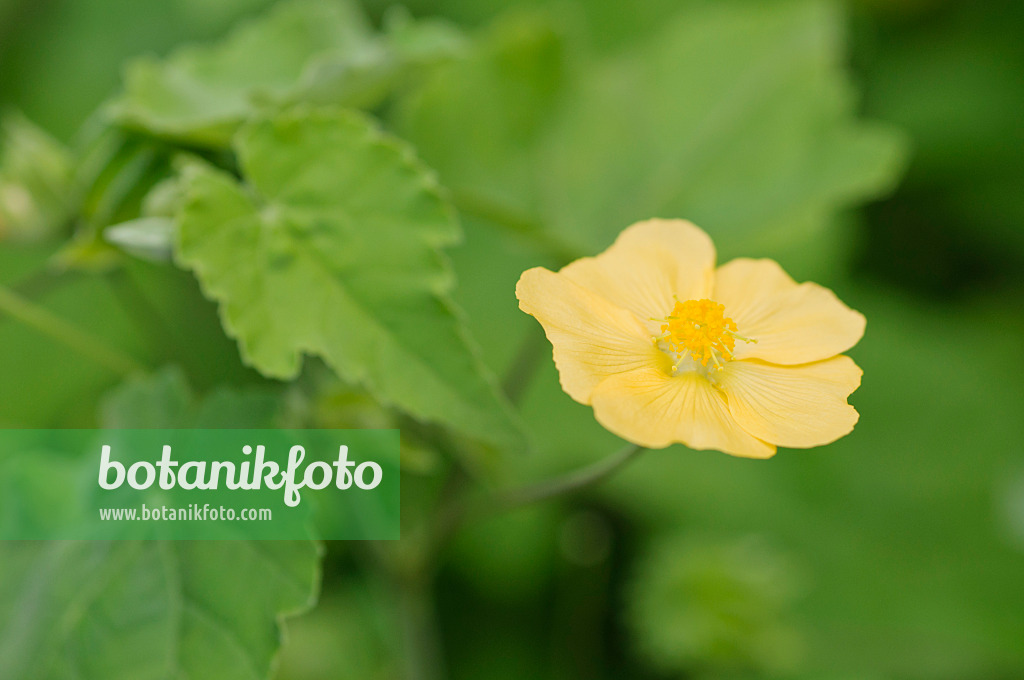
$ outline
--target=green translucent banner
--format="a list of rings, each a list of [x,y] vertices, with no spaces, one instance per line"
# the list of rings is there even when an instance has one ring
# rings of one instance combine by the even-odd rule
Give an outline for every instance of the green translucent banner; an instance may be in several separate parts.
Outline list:
[[[0,540],[95,539],[243,540],[325,539],[399,539],[399,430],[258,430],[226,429],[22,430],[0,430]]]

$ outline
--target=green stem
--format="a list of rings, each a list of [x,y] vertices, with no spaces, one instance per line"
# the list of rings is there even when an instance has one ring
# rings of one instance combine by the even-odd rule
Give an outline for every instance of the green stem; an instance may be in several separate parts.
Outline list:
[[[97,363],[125,377],[143,370],[142,366],[132,358],[110,347],[100,339],[55,315],[46,309],[23,298],[6,287],[0,285],[0,311],[29,327],[60,342]]]
[[[571,472],[563,476],[530,485],[502,494],[498,500],[500,510],[508,510],[555,497],[566,495],[598,483],[623,467],[647,449],[638,445],[630,444],[615,454],[583,468]]]
[[[622,468],[646,449],[640,445],[629,444],[618,452],[593,464],[558,477],[496,494],[474,502],[461,497],[442,504],[435,515],[432,532],[425,554],[428,561],[434,559],[467,519],[474,517],[481,517],[513,510],[526,505],[556,497],[567,495],[598,483]]]
[[[444,666],[433,598],[431,583],[429,579],[414,579],[398,586],[401,605],[401,622],[405,647],[406,674],[407,680],[436,680],[444,676]]]

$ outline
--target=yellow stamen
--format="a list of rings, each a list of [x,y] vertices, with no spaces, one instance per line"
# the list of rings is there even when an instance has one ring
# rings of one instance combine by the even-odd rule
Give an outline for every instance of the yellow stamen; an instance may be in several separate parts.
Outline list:
[[[723,360],[732,360],[736,338],[748,343],[757,341],[738,334],[735,322],[724,315],[724,306],[709,299],[679,301],[677,297],[675,304],[670,314],[661,320],[663,336],[655,336],[655,342],[664,340],[672,352],[679,356],[672,370],[677,369],[681,361],[688,356],[706,368],[710,360],[715,370],[724,370]]]

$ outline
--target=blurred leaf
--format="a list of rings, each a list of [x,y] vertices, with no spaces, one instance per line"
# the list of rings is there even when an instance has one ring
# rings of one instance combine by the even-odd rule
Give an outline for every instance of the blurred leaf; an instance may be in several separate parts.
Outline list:
[[[137,219],[141,209],[155,186],[163,185],[171,171],[171,150],[162,143],[103,125],[78,153],[75,166],[75,203],[79,226],[74,235],[54,257],[53,262],[60,269],[98,273],[112,270],[124,260],[120,250],[103,238],[105,230],[111,225]]]
[[[131,212],[137,212],[138,216],[115,224],[97,224],[79,234],[70,248],[84,243],[98,252],[105,253],[113,264],[121,261],[106,246],[114,246],[127,253],[136,257],[158,263],[168,262],[172,259],[176,228],[176,219],[184,199],[179,175],[159,178],[152,176],[142,178],[141,187],[147,189],[143,197],[136,195],[136,200],[131,203]],[[193,156],[184,154],[162,164],[158,172],[162,174],[172,167],[181,168],[196,160]],[[63,252],[64,259],[68,260],[68,254]]]
[[[141,206],[141,213],[143,217],[176,217],[181,209],[181,205],[184,199],[179,177],[175,175],[163,180],[154,185],[146,195]],[[183,160],[182,165],[186,164],[189,160]]]
[[[6,680],[135,680],[175,678],[194,680],[254,680],[268,678],[280,641],[279,620],[285,615],[296,614],[312,605],[319,582],[317,546],[309,542],[152,542],[59,542],[3,543],[0,547],[0,610],[6,614],[0,622],[0,663]]]
[[[627,224],[651,216],[686,217],[707,228],[725,255],[769,255],[788,244],[808,238],[826,227],[835,211],[890,189],[902,168],[902,140],[888,128],[858,122],[852,115],[855,100],[842,70],[841,14],[833,3],[801,1],[773,3],[718,3],[691,7],[637,51],[608,61],[586,78],[554,137],[545,189],[546,213],[551,224],[591,252],[607,245]]]
[[[29,0],[8,0],[17,6],[0,21],[0,63],[0,107],[15,105],[61,140],[71,140],[86,118],[118,89],[123,61],[141,54],[162,54],[183,41],[207,40],[222,34],[237,19],[272,4],[274,0],[223,0],[213,3],[202,0],[169,0],[165,2],[139,2],[135,0],[92,0],[87,3],[59,0],[40,5]]]
[[[126,73],[125,94],[113,107],[115,115],[121,122],[157,133],[212,146],[226,146],[234,129],[260,104],[288,95],[315,56],[333,52],[354,55],[369,47],[370,35],[366,20],[352,2],[335,3],[300,0],[279,5],[263,17],[243,25],[216,46],[181,48],[164,62],[146,57],[132,63]]]
[[[100,276],[55,271],[47,265],[53,248],[0,246],[0,280],[29,300],[100,339],[112,347],[148,366],[181,365],[197,389],[208,390],[221,383],[246,384],[262,378],[241,365],[236,344],[224,335],[215,306],[203,297],[193,276],[176,268],[132,259],[116,271]],[[0,424],[6,427],[95,427],[97,400],[102,393],[116,384],[121,376],[68,349],[66,345],[0,313],[0,395]]]
[[[395,40],[374,34],[355,2],[329,2],[325,0],[294,0],[280,5],[264,17],[240,27],[222,43],[208,47],[190,47],[179,50],[163,62],[146,57],[130,64],[126,74],[125,95],[112,105],[113,116],[125,125],[188,143],[217,147],[227,146],[234,131],[245,120],[265,107],[291,102],[337,103],[358,107],[371,107],[380,102],[408,67],[445,55],[448,44],[439,39],[437,25],[426,25],[425,43],[420,41],[415,27],[406,25]]]
[[[188,412],[193,406],[193,399],[185,377],[179,370],[171,368],[150,376],[133,379],[121,385],[104,398],[100,407],[100,426],[109,429],[134,428],[168,428],[182,427],[188,420]]]
[[[72,160],[69,152],[47,134],[20,115],[10,114],[0,119],[0,240],[27,241],[40,241],[56,235],[70,220],[72,180]]]
[[[449,23],[438,19],[416,19],[401,5],[391,5],[384,16],[384,31],[396,52],[412,64],[430,64],[461,55],[465,46],[465,39],[462,33]]]
[[[606,246],[627,225],[648,216],[689,217],[711,232],[724,254],[772,255],[814,239],[831,224],[836,211],[890,189],[902,166],[902,139],[888,128],[858,122],[853,116],[855,100],[843,70],[839,12],[831,3],[801,0],[766,4],[740,3],[690,4],[651,38],[618,55],[594,61],[566,51],[556,31],[541,18],[507,18],[482,37],[472,59],[449,66],[403,104],[395,121],[456,193],[460,208],[502,225],[555,238],[556,254],[593,252]]]
[[[669,671],[696,673],[698,677],[719,678],[734,672],[754,671],[773,676],[795,670],[801,651],[799,634],[786,619],[800,579],[790,562],[761,540],[749,540],[703,544],[696,541],[669,540],[657,545],[647,557],[635,579],[629,613],[638,644],[655,665]]]
[[[273,427],[280,402],[279,398],[270,391],[252,389],[243,391],[220,387],[202,399],[197,399],[193,394],[182,371],[175,367],[168,367],[149,376],[134,378],[122,384],[103,399],[100,408],[100,426],[108,429],[141,428],[169,429],[180,428],[243,428],[256,429]]]
[[[94,423],[96,395],[116,382],[120,375],[68,349],[67,345],[0,313],[0,395],[0,422],[9,427],[89,427]],[[0,249],[0,269],[8,269],[12,260],[20,266],[31,262],[36,266],[22,277],[26,285],[35,283],[41,292],[30,297],[32,302],[101,340],[122,353],[146,361],[149,357],[149,349],[135,319],[119,305],[106,279],[93,278],[71,281],[56,276],[45,267],[50,251],[28,251],[9,247]]]
[[[537,163],[538,142],[549,122],[565,79],[562,39],[550,18],[541,13],[517,13],[505,18],[476,38],[467,57],[439,69],[424,86],[401,100],[394,117],[397,129],[416,144],[417,150],[459,198],[483,200],[528,213],[534,210],[543,178]]]
[[[76,170],[76,179],[86,190],[80,208],[82,220],[90,231],[97,232],[115,222],[137,217],[140,206],[154,185],[166,179],[171,169],[171,150],[162,143],[114,128],[104,128],[85,147]]]
[[[226,331],[238,340],[244,359],[269,377],[288,379],[297,376],[303,353],[321,356],[345,381],[364,384],[376,397],[419,418],[445,423],[477,439],[514,451],[524,448],[516,423],[479,359],[448,297],[455,280],[438,248],[459,238],[459,229],[433,178],[405,147],[378,132],[367,120],[353,113],[298,109],[245,128],[236,141],[247,186],[221,172],[196,165],[186,176],[186,204],[180,222],[178,259],[182,265],[194,270],[208,296],[220,302]]]

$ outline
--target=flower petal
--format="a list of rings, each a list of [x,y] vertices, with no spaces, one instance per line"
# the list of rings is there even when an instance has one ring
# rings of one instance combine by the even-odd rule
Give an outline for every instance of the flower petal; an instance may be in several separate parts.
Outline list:
[[[607,300],[580,286],[564,276],[537,266],[523,273],[516,287],[516,294],[522,310],[536,318],[542,325],[551,344],[562,387],[576,401],[589,405],[592,391],[605,378],[649,364],[661,353],[652,342],[646,327],[631,313],[612,305]]]
[[[829,358],[847,350],[859,341],[864,332],[865,317],[844,304],[828,289],[813,283],[796,284],[773,260],[741,259],[733,260],[718,268],[715,279],[713,299],[725,306],[725,313],[735,321],[740,334],[756,339],[757,343],[736,342],[735,355],[736,359],[757,358],[780,364],[801,364]]]
[[[839,356],[823,361],[801,365],[783,366],[752,360],[728,362],[718,379],[727,396],[729,409],[737,422],[750,434],[779,446],[802,448],[825,445],[849,433],[859,418],[857,411],[847,403],[847,396],[859,387],[862,370],[847,356]]]
[[[665,317],[672,310],[675,294],[682,300],[706,298],[712,289],[715,248],[707,234],[688,221],[653,219],[634,224],[623,231],[609,248],[597,256],[576,260],[559,272],[582,286],[604,297],[614,304],[635,314],[642,320]]]
[[[663,448],[677,441],[697,450],[713,449],[738,456],[754,458],[769,458],[775,453],[775,447],[745,432],[730,413],[724,394],[698,373],[692,372],[670,377],[663,367],[649,367],[610,377],[599,385],[592,396],[595,417],[604,427],[628,441],[650,448]]]

